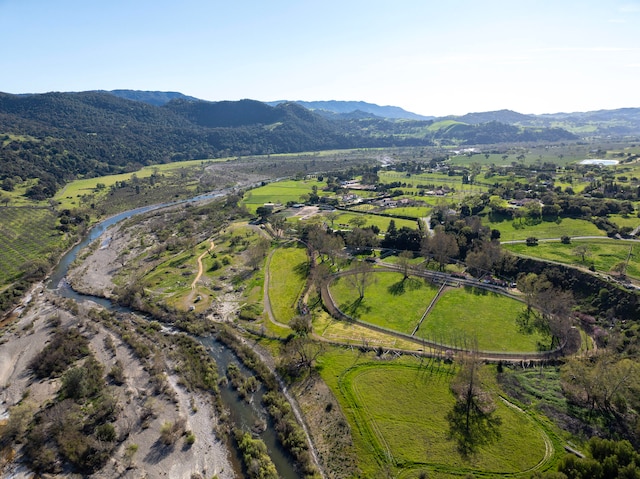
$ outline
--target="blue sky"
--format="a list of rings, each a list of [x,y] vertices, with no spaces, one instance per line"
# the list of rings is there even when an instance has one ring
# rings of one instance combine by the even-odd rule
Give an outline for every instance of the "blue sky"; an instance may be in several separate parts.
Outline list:
[[[550,113],[640,106],[640,0],[501,0],[341,0],[306,1],[280,0],[176,0],[0,0],[0,44],[2,48],[0,91],[13,93],[126,89],[175,91],[212,101],[248,98],[259,100],[358,100],[401,107],[423,115],[447,115],[507,108],[524,113]]]

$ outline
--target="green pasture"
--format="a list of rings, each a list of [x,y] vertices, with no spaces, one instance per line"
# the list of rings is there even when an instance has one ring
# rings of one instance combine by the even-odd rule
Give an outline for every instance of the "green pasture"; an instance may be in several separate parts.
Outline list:
[[[412,206],[406,207],[388,208],[381,212],[391,215],[397,215],[411,217],[416,218],[416,219],[428,216],[431,210],[431,205],[426,206]]]
[[[360,212],[365,213],[373,211],[377,209],[375,205],[367,203],[363,203],[348,207],[352,211]]]
[[[269,267],[269,298],[276,321],[287,324],[297,313],[297,302],[305,285],[308,274],[308,261],[306,249],[298,246],[290,246],[276,249],[273,253]]]
[[[183,169],[189,169],[203,167],[212,162],[223,161],[227,159],[217,159],[215,160],[194,160],[146,166],[134,172],[110,175],[100,177],[80,179],[70,182],[55,195],[54,200],[58,201],[61,209],[78,207],[84,196],[93,195],[95,199],[105,198],[108,193],[110,187],[118,182],[130,182],[134,176],[141,179],[150,177],[155,173],[161,175],[171,175],[179,173]]]
[[[583,191],[590,183],[585,181],[574,181],[570,183],[556,180],[553,186],[561,187],[564,192],[569,186],[573,190],[575,194],[581,194]]]
[[[347,416],[365,477],[376,477],[390,463],[395,477],[419,477],[419,473],[426,473],[426,477],[448,477],[461,474],[475,474],[479,477],[499,475],[519,475],[547,466],[554,458],[553,454],[546,455],[546,443],[551,444],[549,437],[536,420],[525,412],[509,406],[496,394],[492,394],[497,409],[495,414],[502,419],[498,441],[480,447],[475,455],[467,456],[461,455],[454,440],[448,435],[447,415],[455,403],[449,385],[457,367],[429,359],[404,358],[390,362],[370,362],[370,357],[358,357],[353,353],[331,350],[319,359],[321,375],[334,392]],[[488,390],[497,390],[489,366],[483,372],[483,381]]]
[[[7,198],[8,202],[5,206],[21,207],[27,206],[34,207],[42,207],[49,206],[49,204],[46,200],[38,201],[26,197],[27,190],[39,182],[37,179],[28,179],[25,181],[16,183],[14,187],[13,191],[0,191],[0,198]],[[5,205],[3,201],[3,207]]]
[[[318,188],[318,195],[323,195],[322,188],[327,184],[316,179],[310,179],[308,180],[289,180],[270,183],[260,187],[247,191],[244,196],[243,203],[249,211],[255,213],[256,209],[266,203],[279,203],[284,205],[288,202],[300,203],[304,201],[304,196],[312,192],[313,185]]]
[[[526,222],[526,219],[521,219],[497,221],[491,221],[487,215],[483,219],[483,224],[492,229],[497,229],[501,234],[500,238],[501,242],[510,241],[524,240],[529,237],[535,237],[539,239],[552,238],[560,238],[563,236],[606,236],[605,232],[599,229],[592,223],[586,220],[570,218],[561,218],[557,221],[541,221],[537,223]]]
[[[419,185],[429,185],[442,186],[450,183],[461,184],[461,176],[449,176],[448,174],[438,173],[412,173],[400,172],[392,170],[387,170],[378,172],[379,180],[383,183],[390,183],[395,182],[406,183],[408,187],[416,187]],[[405,185],[398,188],[404,189]]]
[[[640,218],[637,216],[622,215],[617,214],[613,215],[608,215],[609,220],[621,228],[626,227],[633,229],[637,228],[640,224]]]
[[[640,243],[602,238],[604,239],[572,240],[570,244],[563,244],[558,241],[540,242],[536,247],[528,247],[524,244],[503,244],[504,248],[516,254],[523,255],[580,267],[589,267],[592,263],[596,271],[610,273],[613,267],[618,263],[629,260],[627,268],[627,276],[640,279]],[[586,246],[587,250],[584,263],[576,250],[577,246]],[[631,257],[628,256],[631,248]]]
[[[348,276],[335,279],[330,285],[330,291],[335,302],[342,311],[354,318],[364,322],[407,334],[411,334],[433,298],[440,287],[422,279],[411,277],[403,281],[403,274],[394,272],[377,272],[372,275],[373,283],[366,288],[364,298],[360,302],[358,292],[351,282]]]
[[[528,165],[533,165],[545,163],[553,163],[559,166],[562,166],[585,159],[588,155],[589,149],[584,147],[568,146],[570,147],[546,148],[543,146],[523,149],[521,148],[513,149],[503,153],[494,153],[482,152],[469,155],[465,154],[450,157],[449,162],[454,165],[465,166],[469,166],[474,163],[484,165],[509,166],[513,163]],[[525,155],[523,160],[518,159],[520,155]]]
[[[22,266],[34,260],[48,260],[57,251],[64,249],[67,237],[55,229],[57,222],[57,215],[48,208],[36,207],[22,207],[0,206],[0,285],[4,285],[17,279],[20,274],[24,271]]]
[[[415,336],[442,343],[465,348],[470,348],[476,340],[480,350],[498,352],[532,352],[538,350],[538,343],[547,344],[550,340],[536,333],[528,335],[519,332],[516,322],[516,317],[525,307],[523,303],[509,297],[477,288],[464,287],[445,290],[423,322]]]
[[[340,228],[340,225],[346,225],[345,228],[350,229],[352,228],[350,221],[357,216],[363,217],[366,221],[363,227],[376,226],[379,228],[381,233],[386,232],[389,226],[390,221],[394,220],[397,230],[404,226],[414,229],[417,229],[417,222],[411,220],[401,219],[365,213],[361,214],[348,212],[343,212],[334,221],[335,228]]]

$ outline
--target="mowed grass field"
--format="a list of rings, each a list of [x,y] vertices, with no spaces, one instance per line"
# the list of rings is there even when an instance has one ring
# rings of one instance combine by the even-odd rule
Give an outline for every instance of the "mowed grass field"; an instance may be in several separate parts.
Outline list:
[[[380,229],[380,233],[382,234],[387,231],[391,220],[395,221],[396,228],[399,229],[406,226],[412,229],[417,229],[417,221],[395,218],[363,213],[364,214],[354,213],[343,213],[334,220],[334,226],[336,229],[342,227],[339,225],[345,225],[349,228],[352,228],[350,221],[357,216],[364,218],[365,222],[363,226],[365,228],[369,226],[376,226]]]
[[[524,308],[524,304],[506,296],[475,288],[465,287],[445,290],[426,317],[416,333],[416,337],[456,347],[471,348],[476,340],[480,350],[498,352],[536,352],[540,343],[545,345],[550,339],[536,333],[528,335],[519,332],[515,318]],[[330,291],[335,302],[342,311],[357,320],[406,334],[412,333],[441,286],[413,277],[403,281],[402,273],[388,272],[375,272],[372,277],[372,283],[367,287],[362,302],[348,276],[336,279],[330,285]]]
[[[540,242],[536,247],[528,247],[524,244],[504,244],[504,248],[516,254],[533,257],[580,267],[589,267],[592,263],[596,271],[610,273],[613,267],[618,263],[629,260],[626,273],[629,277],[640,279],[640,243],[621,240],[604,239],[572,240],[570,244],[564,244],[558,241],[548,242]],[[587,252],[583,263],[581,256],[575,251],[578,246],[586,246]]]
[[[491,477],[504,474],[513,475],[543,467],[555,458],[546,452],[550,440],[545,431],[532,416],[505,403],[495,392],[490,393],[497,408],[495,414],[501,418],[498,441],[480,447],[476,454],[468,456],[461,455],[454,440],[450,437],[447,416],[456,401],[450,390],[450,382],[455,373],[455,366],[434,361],[405,358],[391,362],[369,362],[370,358],[357,357],[353,352],[331,350],[319,359],[321,374],[336,395],[347,415],[363,470],[367,477],[379,477],[386,464],[394,464],[393,477],[419,477],[423,473],[428,477],[453,477],[460,474],[476,474],[480,477]],[[483,372],[483,382],[488,391],[497,391],[492,374],[493,367],[488,365]]]
[[[275,250],[271,258],[269,268],[269,298],[276,321],[286,324],[297,314],[297,302],[305,284],[308,272],[307,248],[296,246],[282,247]]]
[[[349,277],[342,277],[337,279],[330,284],[330,291],[335,302],[343,312],[358,320],[407,334],[411,334],[440,287],[420,279],[412,277],[404,281],[402,273],[388,272],[377,272],[372,275],[373,283],[366,288],[363,300],[359,302],[359,295],[356,289],[352,284]]]
[[[22,272],[21,267],[32,260],[46,259],[50,253],[65,247],[65,236],[55,229],[57,220],[56,214],[48,208],[32,207],[8,207],[0,207],[0,286],[15,280]]]
[[[599,229],[592,223],[585,220],[569,218],[562,218],[559,222],[551,221],[543,221],[537,224],[525,224],[524,219],[522,223],[518,220],[509,220],[494,222],[485,217],[482,223],[492,229],[497,229],[501,234],[500,241],[524,240],[529,237],[535,237],[540,239],[549,238],[560,238],[563,236],[606,236],[605,232]]]
[[[538,350],[538,343],[546,344],[550,339],[538,334],[524,334],[519,331],[516,322],[516,317],[526,306],[521,302],[503,295],[476,288],[466,287],[462,288],[454,288],[444,291],[422,324],[415,336],[458,347],[471,347],[476,340],[480,351],[509,352],[533,352]]]

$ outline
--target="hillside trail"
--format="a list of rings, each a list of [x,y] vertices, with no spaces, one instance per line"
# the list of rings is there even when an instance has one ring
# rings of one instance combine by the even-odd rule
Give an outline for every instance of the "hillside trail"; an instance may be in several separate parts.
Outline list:
[[[195,290],[196,285],[203,273],[204,266],[203,265],[203,258],[212,251],[215,247],[213,240],[210,240],[210,247],[197,258],[198,270],[196,277],[191,285],[191,290]]]
[[[196,287],[198,282],[202,276],[204,271],[203,259],[206,255],[211,253],[215,246],[214,241],[210,239],[210,245],[208,249],[204,252],[197,258],[198,272],[196,276],[191,285],[191,291],[188,296],[185,297],[184,302],[185,306],[192,305],[196,294]]]

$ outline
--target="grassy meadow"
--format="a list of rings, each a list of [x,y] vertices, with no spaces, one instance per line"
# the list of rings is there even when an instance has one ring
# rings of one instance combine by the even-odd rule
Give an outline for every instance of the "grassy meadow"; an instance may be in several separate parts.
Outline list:
[[[308,261],[306,248],[295,245],[287,247],[281,247],[274,250],[269,267],[269,296],[272,308],[276,321],[286,324],[297,314],[297,303],[305,284],[308,273]]]
[[[317,186],[319,196],[323,194],[322,189],[327,184],[316,179],[310,179],[308,180],[288,180],[270,183],[260,187],[247,191],[244,196],[243,203],[251,213],[255,213],[256,209],[266,203],[278,203],[284,205],[288,202],[300,203],[304,203],[304,196],[312,192],[313,186]]]
[[[480,351],[507,352],[533,352],[538,350],[538,343],[546,344],[550,340],[536,333],[528,335],[519,332],[516,322],[516,317],[524,308],[524,304],[506,296],[476,288],[466,287],[445,290],[418,330],[416,336],[455,346],[470,347],[475,340]]]
[[[519,332],[515,319],[524,308],[523,303],[506,296],[475,288],[465,287],[445,290],[426,317],[416,333],[416,337],[458,347],[472,347],[472,341],[477,340],[479,350],[499,352],[536,352],[539,344],[546,344],[549,339],[535,333],[529,335]],[[425,280],[411,277],[403,281],[402,273],[388,272],[375,272],[371,284],[366,288],[364,298],[360,300],[356,289],[349,280],[349,276],[339,278],[331,283],[330,290],[335,302],[341,310],[357,320],[406,334],[411,334],[439,289],[439,285],[435,285]]]
[[[349,228],[353,227],[350,222],[357,216],[364,218],[366,221],[362,227],[375,226],[379,228],[381,233],[383,233],[388,229],[390,221],[394,221],[397,229],[405,226],[416,230],[417,226],[416,221],[388,217],[363,213],[362,214],[349,212],[347,213],[342,213],[334,220],[334,224],[337,229],[341,225],[345,225]]]
[[[495,414],[503,421],[498,430],[499,441],[481,446],[475,454],[467,456],[460,453],[456,442],[448,435],[449,427],[447,416],[455,403],[449,385],[456,371],[455,367],[435,360],[406,358],[383,362],[371,362],[371,356],[361,356],[354,352],[331,350],[319,359],[321,376],[333,390],[347,415],[363,471],[367,477],[377,477],[390,466],[395,477],[442,477],[455,477],[460,474],[476,474],[480,477],[498,475],[516,475],[547,467],[555,458],[546,451],[552,441],[534,417],[522,410],[512,407],[499,398],[492,365],[483,370],[482,379],[497,408]]]
[[[611,273],[614,266],[619,263],[629,260],[626,272],[629,277],[640,279],[640,244],[628,241],[604,239],[572,240],[570,244],[564,244],[558,241],[548,242],[540,242],[536,247],[528,247],[524,244],[504,244],[504,248],[519,255],[528,256],[575,266],[587,268],[593,265],[596,271],[607,273]],[[576,247],[586,247],[584,262]]]
[[[411,334],[440,287],[422,279],[414,278],[409,278],[403,281],[403,274],[393,272],[376,272],[372,277],[374,282],[366,288],[365,295],[361,302],[355,287],[351,284],[349,276],[339,278],[331,283],[330,290],[335,302],[342,311],[354,318],[364,322],[407,334]]]
[[[495,229],[501,232],[500,241],[511,241],[524,240],[529,237],[535,237],[539,239],[552,238],[560,238],[563,236],[600,236],[605,237],[606,233],[602,230],[598,229],[594,224],[586,220],[569,218],[562,218],[558,221],[543,221],[533,224],[528,224],[524,219],[496,221],[491,221],[487,216],[483,220],[483,224],[492,229]]]
[[[226,159],[218,159],[214,160],[194,160],[146,166],[134,172],[111,175],[99,177],[81,179],[75,180],[69,183],[57,193],[54,198],[59,204],[61,209],[70,209],[83,206],[87,197],[93,197],[92,202],[104,201],[108,194],[111,187],[115,185],[119,182],[129,182],[136,177],[140,179],[148,178],[154,175],[180,176],[184,172],[188,170],[200,169],[213,162],[226,161]]]

